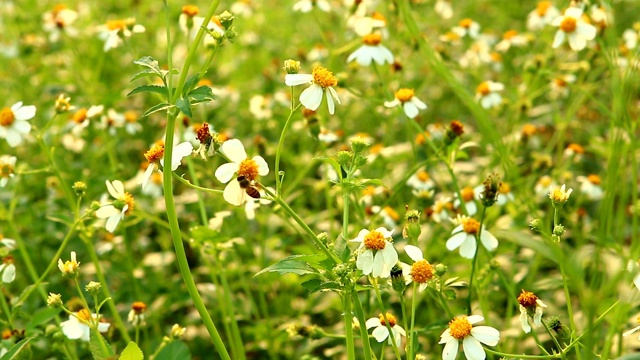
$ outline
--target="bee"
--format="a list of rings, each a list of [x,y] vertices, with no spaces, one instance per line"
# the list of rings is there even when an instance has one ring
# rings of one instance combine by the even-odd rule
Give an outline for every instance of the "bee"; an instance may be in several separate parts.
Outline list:
[[[255,199],[259,199],[260,197],[260,193],[258,189],[252,185],[250,180],[245,177],[246,176],[240,175],[242,176],[238,176],[237,180],[240,186],[240,188],[244,189],[249,196]]]

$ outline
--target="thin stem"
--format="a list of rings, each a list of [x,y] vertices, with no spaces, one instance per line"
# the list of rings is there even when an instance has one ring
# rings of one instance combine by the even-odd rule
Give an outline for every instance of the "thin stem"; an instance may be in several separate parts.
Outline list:
[[[349,360],[356,360],[355,348],[352,323],[351,302],[351,297],[350,295],[351,291],[347,291],[342,297],[343,303],[343,307],[345,327],[345,332],[347,348],[347,354]],[[362,323],[361,327],[365,325]]]
[[[285,137],[286,133],[290,127],[291,123],[292,117],[296,110],[302,105],[301,103],[294,107],[293,106],[293,96],[292,99],[292,106],[290,110],[290,113],[285,123],[280,136],[277,149],[275,163],[276,190],[276,194],[282,194],[281,189],[282,183],[281,185],[280,168],[280,160]]]
[[[356,291],[353,291],[350,293],[353,300],[354,307],[355,313],[360,325],[359,327],[363,345],[363,351],[364,359],[373,359],[371,350],[369,337],[368,332],[365,325],[366,321],[364,313],[360,299]]]
[[[369,276],[369,279],[373,286],[379,306],[381,312],[385,321],[385,325],[388,331],[394,352],[396,356],[397,360],[401,360],[401,357],[398,346],[396,343],[395,337],[388,320],[386,315],[385,306],[382,300],[378,284],[377,279],[372,276]]]
[[[417,283],[413,281],[412,297],[411,318],[411,322],[408,335],[409,343],[408,347],[409,351],[408,354],[407,359],[413,359],[414,355],[413,351],[415,347],[415,337],[414,339],[415,331],[415,321],[417,302],[416,300],[417,296]]]
[[[468,297],[467,300],[467,310],[468,315],[471,315],[471,304],[472,300],[473,284],[474,276],[477,264],[477,257],[480,244],[480,238],[483,226],[486,210],[486,206],[483,206],[483,210],[481,216],[480,225],[478,230],[478,234],[475,237],[476,244],[476,248],[473,259],[472,263],[472,267],[470,276]]]

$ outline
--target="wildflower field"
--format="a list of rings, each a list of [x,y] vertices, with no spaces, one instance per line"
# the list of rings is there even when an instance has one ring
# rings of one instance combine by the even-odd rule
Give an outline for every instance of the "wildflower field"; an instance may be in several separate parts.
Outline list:
[[[640,256],[640,46],[640,2],[630,0],[482,1],[458,0],[219,0],[186,2],[137,0],[67,1],[3,0],[0,4],[0,273],[0,359],[234,359],[580,359],[640,359]]]

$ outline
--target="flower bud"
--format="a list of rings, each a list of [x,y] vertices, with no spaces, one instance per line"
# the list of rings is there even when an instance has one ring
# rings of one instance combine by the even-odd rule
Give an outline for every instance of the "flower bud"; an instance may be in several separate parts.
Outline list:
[[[299,73],[300,67],[300,61],[292,60],[293,59],[288,59],[284,61],[284,68],[283,66],[284,71],[288,74],[295,74]]]
[[[565,229],[563,225],[559,224],[557,225],[555,225],[553,230],[553,234],[559,237],[563,235],[564,235]]]
[[[85,290],[93,295],[97,295],[101,288],[101,283],[99,282],[91,281],[85,286]]]
[[[448,268],[446,265],[442,264],[437,264],[435,267],[435,272],[438,277],[441,277],[447,273],[448,269]]]
[[[405,279],[403,275],[402,267],[398,264],[393,266],[390,272],[391,281],[393,289],[400,294],[403,294],[406,289],[406,284]]]
[[[84,196],[87,189],[87,184],[81,181],[78,181],[73,184],[72,188],[75,192],[77,196]]]
[[[62,299],[60,294],[50,293],[47,299],[47,306],[55,308],[61,307],[63,304]]]
[[[232,25],[235,18],[234,15],[229,12],[225,10],[225,11],[218,16],[220,23],[224,29],[229,29]]]
[[[540,219],[536,218],[536,219],[531,220],[529,224],[529,228],[533,231],[537,233],[540,232],[543,226],[543,221]]]

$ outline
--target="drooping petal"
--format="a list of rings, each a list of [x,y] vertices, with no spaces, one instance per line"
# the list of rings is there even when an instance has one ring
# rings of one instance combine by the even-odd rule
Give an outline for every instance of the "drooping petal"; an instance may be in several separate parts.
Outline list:
[[[570,48],[575,51],[579,51],[585,48],[587,40],[586,39],[575,32],[568,34],[567,38]]]
[[[487,345],[492,346],[496,346],[500,338],[500,334],[498,330],[492,327],[486,326],[474,326],[471,331],[471,335],[481,342]]]
[[[446,243],[446,248],[451,251],[461,246],[464,241],[465,241],[467,234],[468,233],[462,232],[458,232],[448,239]]]
[[[381,45],[380,44],[378,51],[378,55],[376,59],[376,62],[381,65],[386,64],[384,63],[391,64],[394,62],[394,56],[389,49]]]
[[[140,179],[139,184],[141,184],[143,189],[145,189],[147,184],[155,169],[156,165],[154,163],[150,163],[144,173]]]
[[[398,259],[398,255],[392,243],[386,242],[386,245],[384,249],[378,251],[381,252],[384,260],[384,263],[390,268],[394,266],[397,263]]]
[[[405,251],[410,258],[416,262],[424,259],[423,256],[422,252],[418,247],[411,245],[406,245],[404,248]]]
[[[106,182],[107,189],[110,195],[116,199],[117,199],[124,194],[124,185],[119,180],[115,180],[112,182],[106,179],[105,184]]]
[[[459,343],[457,339],[451,337],[445,344],[442,355],[443,360],[455,360],[458,352]]]
[[[367,320],[365,324],[366,328],[369,329],[373,327],[377,327],[381,326],[381,323],[379,318],[378,317],[374,317]]]
[[[528,322],[528,318],[526,310],[524,307],[520,306],[520,310],[521,310],[519,318],[521,325],[522,328],[525,333],[529,333],[531,331],[531,327],[529,323]]]
[[[498,241],[493,234],[490,233],[490,232],[483,229],[482,233],[480,238],[481,242],[488,251],[492,251],[496,249],[498,245]]]
[[[120,211],[112,205],[107,205],[100,207],[95,213],[98,218],[108,218],[114,215],[114,214],[118,214]]]
[[[463,341],[463,350],[465,355],[468,360],[485,360],[486,356],[485,352],[482,346],[478,340],[471,336],[467,336]]]
[[[22,134],[27,134],[30,132],[31,128],[31,124],[25,120],[18,120],[16,119],[12,126],[13,129]]]
[[[234,162],[228,163],[223,164],[217,168],[214,175],[220,182],[225,183],[229,182],[233,178],[237,172],[239,167],[239,163]]]
[[[464,241],[460,247],[460,251],[459,251],[461,256],[468,259],[473,259],[476,253],[477,247],[477,245],[474,236],[472,235],[467,234]]]
[[[330,93],[330,88],[327,88],[325,91],[327,103],[328,110],[331,115],[333,115],[335,112],[335,105],[333,99],[333,98]]]
[[[379,326],[373,330],[372,334],[377,341],[379,342],[383,342],[389,336],[389,332],[387,328],[384,326]]]
[[[410,118],[414,118],[418,115],[419,111],[418,109],[413,103],[409,102],[406,102],[403,104],[403,108],[406,115]]]
[[[299,99],[302,104],[307,108],[314,111],[318,109],[322,101],[323,90],[319,85],[313,84],[300,94],[300,98]]]
[[[635,277],[634,275],[633,281],[638,290],[640,290],[640,271]]]
[[[223,192],[223,198],[232,205],[239,206],[243,204],[246,201],[247,195],[245,190],[241,188],[239,183],[237,180],[233,180],[228,183]]]
[[[627,331],[622,334],[623,337],[625,337],[632,334],[633,333],[639,330],[640,330],[640,326],[638,326],[634,328]]]
[[[401,104],[401,102],[397,99],[395,99],[391,101],[386,101],[384,102],[384,106],[388,108],[394,107]]]
[[[118,224],[123,217],[123,216],[120,212],[109,217],[106,222],[105,227],[105,228],[108,232],[113,233],[115,230]]]
[[[223,154],[229,158],[229,160],[235,163],[239,163],[246,159],[247,159],[247,155],[243,145],[241,141],[237,139],[232,139],[227,141],[226,141],[221,145],[220,150]]]
[[[410,102],[414,104],[418,109],[423,109],[421,110],[427,109],[427,105],[415,96],[411,98]]]
[[[110,323],[100,322],[98,324],[98,331],[102,333],[104,333],[108,331],[110,326]]]
[[[341,104],[341,102],[338,95],[337,91],[332,87],[328,87],[327,89],[331,95],[331,96],[333,99],[337,104]]]
[[[347,59],[347,64],[355,59],[359,59],[357,58],[361,55],[362,49],[362,47],[357,48],[354,52],[349,55]],[[360,63],[359,60],[358,63]]]
[[[72,340],[80,339],[84,333],[82,328],[83,324],[79,323],[79,321],[71,316],[69,320],[61,323],[60,326],[64,335],[69,339]]]
[[[370,275],[373,269],[373,264],[374,260],[373,253],[371,250],[365,250],[365,251],[359,254],[357,260],[356,265],[358,269],[362,270],[362,271],[364,275]]]
[[[193,145],[189,142],[184,142],[174,147],[172,157],[171,166],[171,170],[174,171],[180,166],[181,161],[183,158],[191,155],[193,151]]]
[[[12,128],[8,128],[7,130],[6,128],[6,133],[5,137],[7,142],[10,147],[16,147],[23,143],[22,135],[18,132]]]
[[[303,84],[309,84],[313,82],[313,75],[311,74],[289,74],[285,75],[285,84],[288,86],[295,86]]]
[[[269,167],[266,161],[260,156],[255,156],[251,159],[257,164],[258,168],[258,173],[260,176],[264,176],[268,175],[269,171]]]

